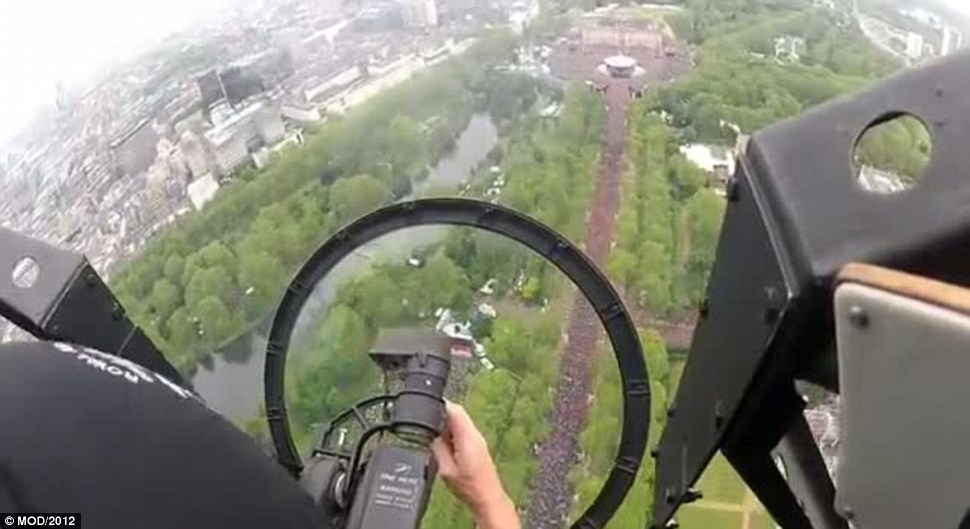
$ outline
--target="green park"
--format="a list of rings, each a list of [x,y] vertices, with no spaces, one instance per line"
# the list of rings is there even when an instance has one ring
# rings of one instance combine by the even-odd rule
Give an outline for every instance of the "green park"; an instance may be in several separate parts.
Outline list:
[[[585,0],[549,0],[538,23],[522,37],[492,29],[467,52],[435,66],[345,115],[328,119],[306,133],[306,144],[284,151],[265,168],[237,173],[202,211],[182,218],[112,276],[111,283],[128,312],[186,376],[222,347],[267,321],[290,278],[315,248],[346,223],[378,207],[407,197],[435,163],[454,149],[455,140],[476,113],[488,113],[500,132],[498,144],[472,179],[468,194],[481,197],[490,166],[499,166],[507,181],[500,203],[545,222],[581,247],[602,150],[605,112],[601,95],[579,84],[557,89],[508,67],[523,39],[553,40],[578,12],[595,7]],[[685,0],[677,10],[643,11],[670,27],[691,52],[692,68],[674,81],[649,89],[629,106],[619,209],[606,271],[634,313],[672,321],[691,313],[704,295],[726,203],[707,174],[681,154],[679,147],[696,142],[734,148],[739,133],[748,134],[866,85],[901,67],[846,24],[842,10],[821,9],[801,0]],[[462,380],[461,400],[486,436],[511,498],[525,507],[538,463],[534,450],[549,434],[564,323],[575,291],[557,270],[522,248],[470,230],[453,228],[442,241],[423,249],[421,268],[399,262],[379,263],[340,286],[333,301],[321,314],[289,367],[287,397],[298,444],[305,449],[314,427],[377,389],[380,377],[365,354],[380,328],[427,323],[440,306],[468,316],[482,300],[477,289],[494,279],[496,287],[488,302],[499,308],[497,317],[476,330],[496,369],[475,369]],[[575,495],[571,514],[576,517],[597,493],[615,456],[619,432],[620,378],[607,343],[594,355],[590,409],[580,440],[583,456],[568,477]],[[767,529],[775,525],[723,458],[717,457],[699,482],[705,498],[681,511],[679,520],[683,529]],[[683,355],[670,355],[660,333],[644,326],[640,333],[652,387],[651,446],[657,443],[684,364]],[[860,155],[859,162],[915,175],[926,161],[928,148],[901,159],[901,146],[928,143],[918,129],[904,123],[887,127]],[[608,527],[612,529],[643,529],[651,517],[653,466],[644,463],[628,500]],[[473,521],[455,498],[438,486],[429,507],[425,527],[472,529]],[[779,60],[773,54],[775,38],[794,34],[805,40],[798,61]],[[553,122],[538,115],[551,102],[562,103],[562,114]],[[259,417],[246,426],[257,439],[266,435]],[[454,195],[458,189],[436,189],[427,194]]]

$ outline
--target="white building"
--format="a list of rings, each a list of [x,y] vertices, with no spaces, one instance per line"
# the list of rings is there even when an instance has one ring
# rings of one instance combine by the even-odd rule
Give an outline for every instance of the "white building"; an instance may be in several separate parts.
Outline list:
[[[282,140],[271,147],[264,147],[258,151],[252,153],[252,158],[255,166],[260,170],[268,164],[272,155],[278,153],[288,147],[301,145],[304,141],[302,130],[298,129],[292,133],[289,134]]]
[[[285,127],[283,122],[280,108],[277,103],[270,103],[263,106],[257,113],[255,120],[256,129],[259,137],[265,145],[270,146],[282,141],[285,135]]]
[[[688,160],[707,172],[712,173],[721,168],[727,171],[728,175],[733,175],[735,164],[734,156],[729,148],[720,146],[700,144],[690,144],[685,146],[681,146],[679,150]]]
[[[258,101],[239,111],[224,117],[217,126],[205,133],[205,137],[210,146],[216,167],[225,175],[248,161],[251,147],[255,150],[263,146],[274,145],[284,137],[285,130],[280,109],[276,104],[266,104]]]
[[[401,10],[404,23],[407,27],[421,28],[438,26],[437,8],[434,0],[403,0],[401,3]]]
[[[322,95],[349,86],[363,77],[360,67],[354,66],[343,71],[319,83],[309,87],[304,90],[303,94],[304,100],[311,101]]]
[[[210,173],[198,178],[188,186],[188,195],[192,204],[196,210],[201,210],[203,206],[214,198],[219,189],[219,185],[214,176]]]
[[[170,201],[169,182],[173,177],[172,172],[168,164],[163,160],[159,159],[149,167],[146,173],[146,180],[144,191],[144,204],[147,216],[154,221],[161,219],[168,215],[172,212],[172,206]]]
[[[226,130],[219,130],[213,134],[207,133],[206,138],[209,142],[212,148],[217,168],[225,174],[230,172],[244,163],[248,158],[249,153],[245,143],[249,135],[237,128],[233,128]]]
[[[190,131],[185,131],[181,136],[179,142],[179,148],[193,178],[197,178],[209,172],[212,168],[211,154],[207,151],[206,146],[199,137]]]
[[[778,59],[789,62],[800,62],[800,54],[806,49],[806,42],[804,38],[790,35],[779,37],[774,40],[774,56]]]
[[[908,57],[912,59],[918,59],[922,56],[924,39],[923,36],[914,32],[908,32],[906,35],[905,45],[906,44],[905,52]]]
[[[322,119],[322,115],[317,107],[313,105],[294,102],[290,102],[281,104],[281,112],[283,117],[300,123],[311,123],[318,122]]]
[[[951,27],[944,26],[942,29],[942,40],[940,52],[940,56],[947,56],[963,47],[963,37],[962,33]]]

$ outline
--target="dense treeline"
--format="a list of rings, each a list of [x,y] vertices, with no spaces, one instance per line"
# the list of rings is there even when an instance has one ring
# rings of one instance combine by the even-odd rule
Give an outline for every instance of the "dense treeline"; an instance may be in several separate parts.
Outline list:
[[[897,175],[904,184],[912,185],[917,181],[929,163],[932,152],[931,137],[927,126],[918,119],[910,115],[906,115],[881,123],[868,129],[861,137],[854,152],[854,163],[857,167],[868,166]]]
[[[673,27],[695,45],[695,69],[678,81],[653,93],[646,101],[631,108],[629,154],[633,175],[628,180],[617,228],[617,245],[609,265],[612,273],[634,302],[660,316],[685,307],[701,297],[713,259],[724,202],[705,186],[705,178],[676,152],[680,143],[699,141],[733,145],[738,131],[749,133],[861,86],[900,67],[897,62],[868,43],[844,11],[806,8],[803,2],[758,0],[691,0],[684,12],[668,17]],[[874,165],[908,175],[923,167],[928,160],[929,140],[911,123],[886,125],[860,152],[856,163]],[[804,38],[804,44],[794,45],[799,55],[775,57],[775,39],[783,37]]]
[[[670,130],[659,117],[648,110],[649,104],[638,103],[631,106],[627,156],[630,164],[630,170],[624,179],[624,192],[616,228],[616,242],[609,264],[610,276],[625,290],[628,300],[658,316],[665,316],[685,307],[701,296],[713,258],[724,202],[707,187],[707,179],[701,170],[689,162],[679,153],[677,144]]]
[[[286,151],[263,171],[247,171],[223,187],[216,199],[201,212],[184,217],[112,278],[112,286],[129,313],[182,372],[192,372],[197,361],[264,318],[272,310],[288,278],[316,246],[339,226],[375,207],[409,193],[412,180],[421,178],[429,165],[453,148],[455,139],[475,109],[492,110],[500,119],[534,102],[535,89],[519,75],[500,72],[492,68],[508,59],[515,42],[508,34],[497,33],[485,38],[462,56],[446,62],[340,118],[332,118],[307,137],[306,145]],[[496,87],[514,87],[498,98]]]
[[[657,107],[671,114],[671,122],[687,141],[720,141],[733,139],[735,132],[720,122],[734,123],[747,134],[779,120],[796,115],[804,109],[863,86],[874,78],[886,75],[901,66],[896,60],[871,46],[845,12],[799,7],[800,2],[716,2],[697,0],[688,14],[674,16],[672,25],[698,45],[695,55],[697,68],[682,80],[659,91]],[[786,56],[775,58],[775,38],[786,37],[804,38],[804,44],[795,46],[798,53],[797,60]]]
[[[416,268],[403,264],[386,263],[377,266],[367,273],[356,276],[340,286],[335,299],[311,328],[310,336],[293,345],[288,366],[288,398],[292,424],[301,441],[308,440],[315,424],[324,423],[354,403],[375,393],[382,381],[378,370],[367,355],[380,329],[411,325],[430,320],[436,307],[450,307],[459,312],[466,312],[472,307],[472,289],[465,272],[439,250],[428,256],[422,267]]]

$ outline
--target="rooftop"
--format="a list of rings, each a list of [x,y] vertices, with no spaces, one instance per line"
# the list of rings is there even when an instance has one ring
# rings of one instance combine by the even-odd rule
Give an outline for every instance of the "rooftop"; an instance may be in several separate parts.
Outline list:
[[[635,67],[638,61],[632,57],[624,55],[613,55],[615,56],[610,56],[604,59],[604,63],[610,68],[627,69]]]

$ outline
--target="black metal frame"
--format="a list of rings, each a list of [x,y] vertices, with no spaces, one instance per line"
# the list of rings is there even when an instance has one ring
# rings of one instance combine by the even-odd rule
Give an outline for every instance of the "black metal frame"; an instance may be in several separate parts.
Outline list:
[[[685,370],[658,452],[654,506],[654,527],[663,527],[680,505],[694,496],[689,492],[716,451],[721,450],[782,528],[846,528],[832,505],[833,483],[821,467],[821,455],[805,430],[802,401],[794,389],[795,380],[806,380],[838,392],[832,317],[833,278],[843,266],[853,261],[877,264],[959,284],[970,284],[970,255],[964,250],[970,243],[970,184],[966,174],[970,159],[966,143],[970,122],[970,55],[962,54],[922,69],[905,72],[863,93],[838,100],[756,133],[738,162],[735,179],[728,187],[728,206],[705,301]],[[913,114],[929,128],[932,138],[932,162],[914,188],[892,195],[871,194],[857,183],[851,163],[853,150],[866,128],[901,114]],[[791,461],[787,482],[779,473],[770,456],[775,447]]]
[[[620,298],[602,272],[578,249],[555,231],[537,221],[505,207],[468,199],[438,198],[395,204],[366,215],[340,230],[314,253],[298,273],[286,292],[274,319],[268,342],[264,376],[267,419],[279,462],[294,475],[300,475],[303,465],[292,440],[285,405],[284,384],[285,362],[290,339],[298,317],[314,286],[345,257],[360,245],[391,232],[414,226],[439,224],[475,227],[499,234],[525,245],[550,261],[573,281],[590,302],[606,330],[616,355],[623,383],[623,427],[617,457],[603,488],[592,504],[573,526],[577,528],[594,529],[602,528],[619,507],[633,483],[640,466],[648,439],[651,407],[649,379],[637,332]]]
[[[0,227],[0,315],[39,339],[72,343],[111,353],[139,364],[183,386],[188,387],[182,377],[144,333],[127,316],[124,309],[83,255],[59,249],[33,238]],[[32,258],[38,267],[39,273],[35,283],[26,288],[16,285],[13,280],[14,267],[24,258]]]

